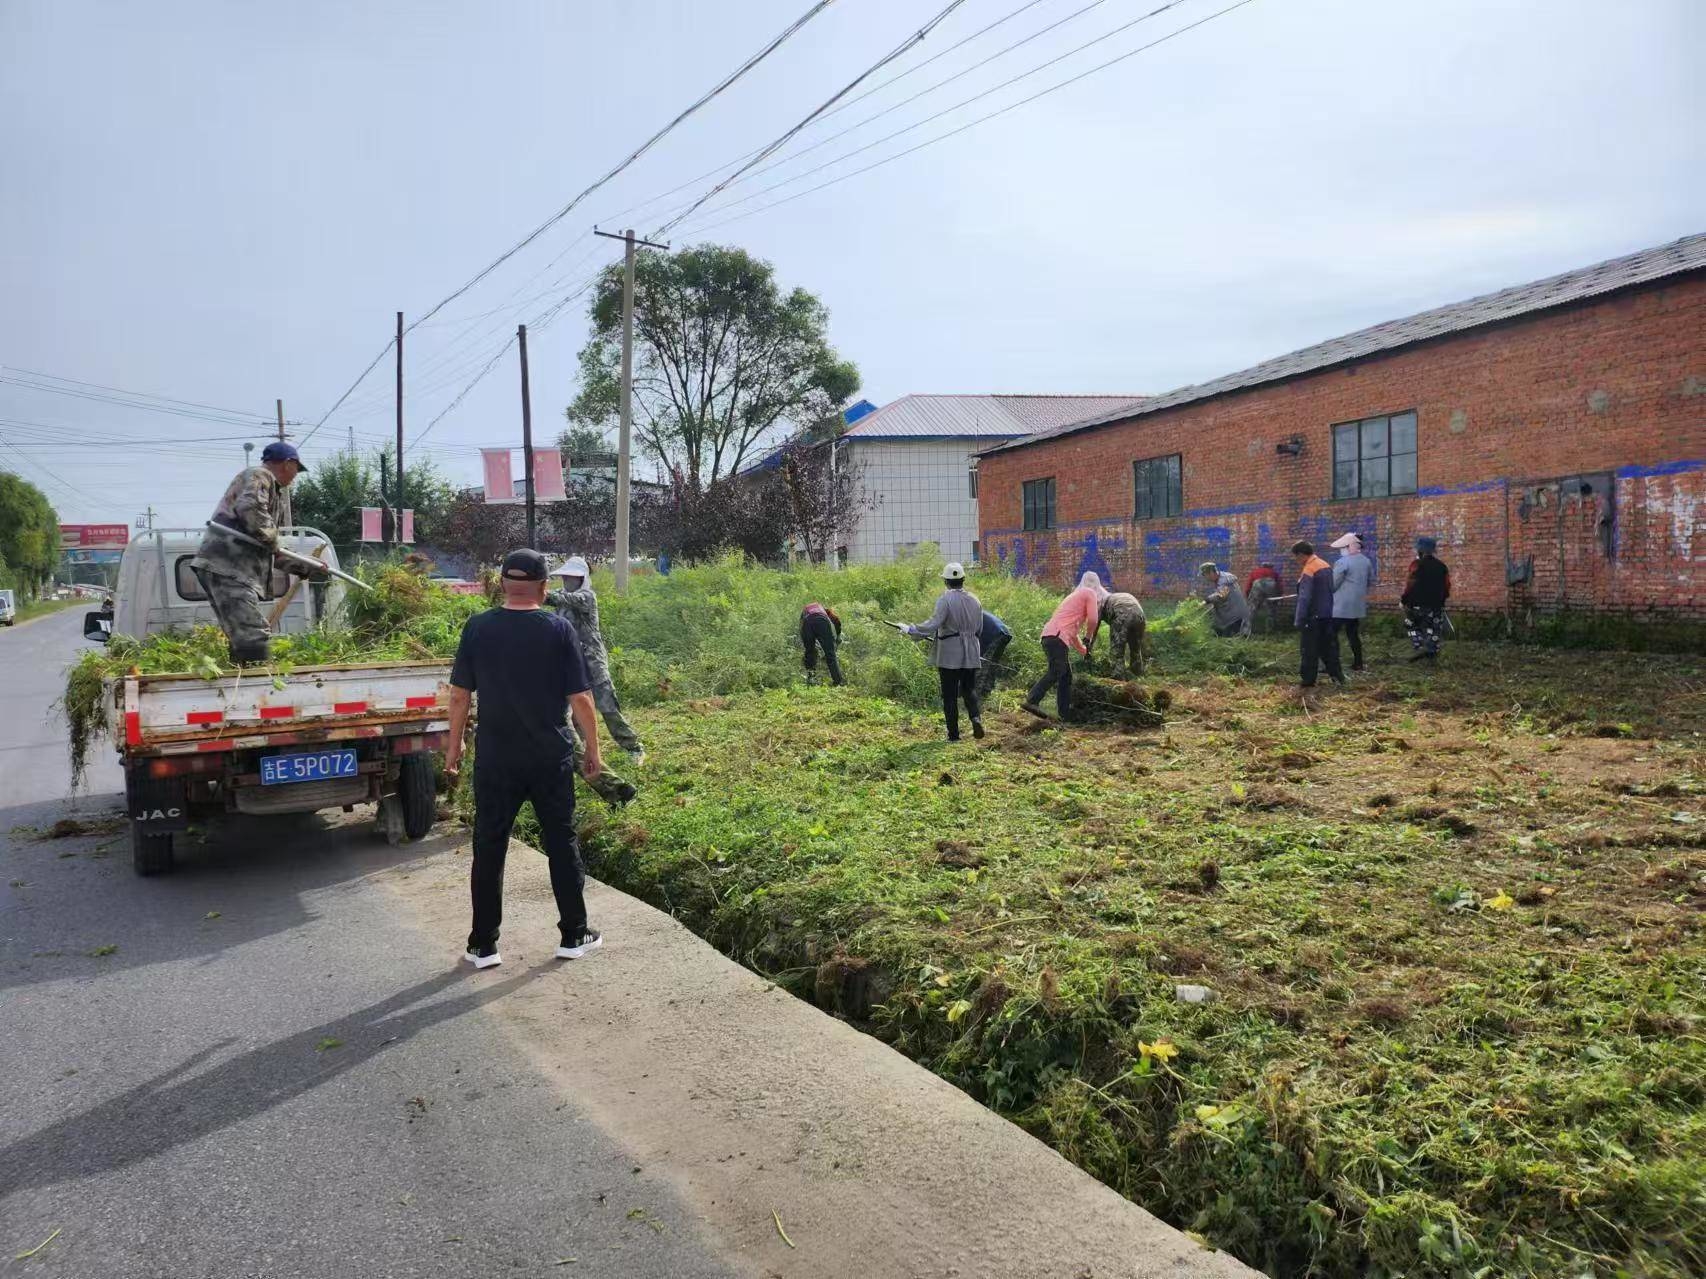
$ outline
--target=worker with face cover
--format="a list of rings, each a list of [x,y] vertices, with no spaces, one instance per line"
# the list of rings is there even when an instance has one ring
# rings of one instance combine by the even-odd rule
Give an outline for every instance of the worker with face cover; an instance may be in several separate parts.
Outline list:
[[[1043,629],[1041,643],[1048,660],[1047,672],[1030,690],[1021,708],[1029,714],[1045,718],[1039,700],[1053,687],[1058,717],[1064,722],[1070,714],[1072,676],[1069,652],[1076,651],[1087,658],[1099,627],[1102,601],[1109,595],[1096,572],[1085,572],[1076,588],[1065,597]]]
[[[981,665],[981,633],[984,615],[979,599],[966,590],[964,566],[952,561],[943,568],[944,589],[928,622],[904,627],[907,634],[936,641],[932,647],[932,663],[938,670],[948,741],[959,742],[959,702],[964,701],[975,739],[985,735],[975,682]]]
[[[1348,532],[1330,545],[1341,552],[1332,567],[1334,629],[1347,637],[1352,656],[1351,671],[1364,671],[1364,651],[1360,628],[1361,621],[1367,616],[1367,602],[1373,575],[1373,562],[1363,553],[1361,539],[1355,532]]]
[[[594,706],[604,720],[613,738],[625,749],[636,764],[644,764],[645,754],[636,733],[621,711],[608,666],[608,657],[602,638],[596,600],[588,582],[589,568],[583,557],[572,556],[551,574],[562,586],[548,593],[545,602],[571,624],[577,636],[587,672]],[[594,777],[583,779],[600,798],[614,807],[621,807],[636,797],[636,787],[607,766]],[[565,727],[568,736],[578,742],[574,720],[570,719]]]

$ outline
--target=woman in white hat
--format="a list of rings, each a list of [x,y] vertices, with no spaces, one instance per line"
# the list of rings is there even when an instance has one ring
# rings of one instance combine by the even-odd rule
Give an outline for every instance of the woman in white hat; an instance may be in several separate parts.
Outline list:
[[[1351,671],[1364,671],[1364,652],[1359,623],[1367,614],[1367,602],[1373,575],[1372,561],[1363,553],[1360,535],[1348,532],[1330,544],[1341,553],[1333,565],[1333,626],[1347,637],[1352,656]]]

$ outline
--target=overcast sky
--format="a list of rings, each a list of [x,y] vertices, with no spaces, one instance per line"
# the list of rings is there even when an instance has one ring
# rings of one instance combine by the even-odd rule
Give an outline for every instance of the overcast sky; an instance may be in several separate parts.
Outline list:
[[[1374,322],[1706,230],[1706,4],[1687,0],[1256,0],[1083,80],[922,151],[764,212],[758,207],[899,151],[1214,13],[1232,0],[1187,0],[1007,88],[757,200],[731,202],[931,115],[1144,15],[1161,0],[1104,0],[1054,30],[725,195],[727,226],[709,206],[670,238],[740,243],[827,303],[834,344],[862,370],[862,395],[880,404],[908,392],[1158,393]],[[279,396],[300,440],[390,337],[396,310],[418,316],[535,226],[805,10],[808,0],[453,3],[448,0],[295,0],[290,4],[0,0],[0,365],[269,416]],[[583,235],[594,224],[651,231],[704,180],[627,218],[616,215],[767,142],[899,42],[940,0],[838,0],[754,72],[406,343],[408,437],[439,414],[507,338],[617,251]],[[67,522],[129,521],[150,502],[169,524],[200,525],[242,457],[240,437],[265,433],[0,384],[0,464],[40,483]],[[477,481],[477,447],[519,442],[518,378],[512,352],[423,443],[455,478]],[[1083,7],[1087,0],[1037,0],[1022,13],[805,133],[790,151],[848,128]],[[585,303],[530,337],[536,431],[549,439],[572,395]],[[356,436],[365,448],[393,428],[389,359],[304,447],[310,464]],[[880,83],[1015,10],[1024,0],[968,0],[923,44],[870,82]]]

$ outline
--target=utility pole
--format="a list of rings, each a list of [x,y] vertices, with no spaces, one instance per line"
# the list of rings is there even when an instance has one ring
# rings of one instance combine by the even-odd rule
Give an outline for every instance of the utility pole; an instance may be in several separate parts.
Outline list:
[[[282,523],[284,527],[291,527],[294,522],[289,488],[285,488],[282,493]],[[277,439],[282,443],[286,438],[284,413],[281,399],[276,399]]]
[[[629,577],[630,539],[630,483],[634,291],[636,246],[667,250],[670,246],[637,239],[631,227],[621,237],[595,229],[595,235],[624,240],[623,336],[621,364],[618,457],[616,484],[615,542],[615,585],[618,593],[626,593]]]
[[[138,527],[142,527],[151,531],[154,527],[154,521],[156,517],[156,513],[150,504],[145,510],[144,514],[138,517],[137,521]]]
[[[520,363],[526,533],[528,547],[536,548],[536,519],[533,445],[531,427],[531,413],[526,325],[518,325],[518,336]]]
[[[401,549],[403,536],[402,515],[404,500],[404,461],[403,454],[404,438],[403,377],[404,313],[399,311],[396,315],[396,474],[394,514],[392,521],[392,532],[395,545]]]

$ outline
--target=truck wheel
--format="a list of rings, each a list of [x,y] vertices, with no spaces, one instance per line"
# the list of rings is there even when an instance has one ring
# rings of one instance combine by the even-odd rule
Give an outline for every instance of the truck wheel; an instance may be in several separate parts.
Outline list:
[[[399,796],[402,812],[404,835],[411,841],[423,838],[430,830],[436,818],[437,810],[436,779],[431,754],[415,753],[401,757],[399,776]]]
[[[172,833],[154,834],[145,834],[138,830],[133,830],[133,866],[136,873],[142,876],[150,876],[168,873],[174,868],[173,837]]]

